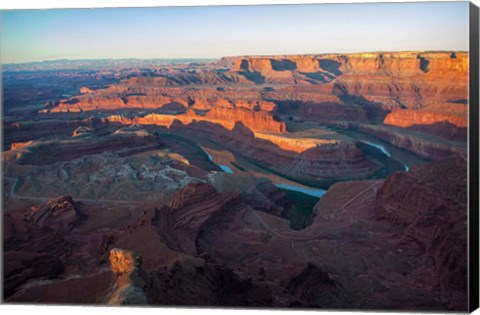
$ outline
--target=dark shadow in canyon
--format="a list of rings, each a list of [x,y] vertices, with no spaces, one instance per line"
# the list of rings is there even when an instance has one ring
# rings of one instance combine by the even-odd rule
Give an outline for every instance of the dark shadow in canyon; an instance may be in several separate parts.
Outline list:
[[[243,76],[250,81],[254,82],[256,84],[262,84],[266,82],[265,77],[263,76],[258,72],[240,71],[239,70],[238,74]]]
[[[335,75],[335,76],[339,76],[343,74],[344,73],[340,70],[341,64],[341,63],[331,59],[322,59],[318,61],[321,68]]]
[[[272,59],[271,62],[272,69],[276,71],[293,71],[297,69],[296,63],[292,61],[286,59],[278,60]]]

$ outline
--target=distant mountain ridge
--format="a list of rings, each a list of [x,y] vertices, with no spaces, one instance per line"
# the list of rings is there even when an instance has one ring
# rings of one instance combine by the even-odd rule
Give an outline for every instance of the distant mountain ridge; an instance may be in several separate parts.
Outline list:
[[[33,71],[56,70],[94,70],[115,68],[138,67],[146,68],[155,67],[166,65],[173,65],[193,63],[208,63],[217,59],[175,58],[144,59],[128,58],[125,59],[63,59],[39,61],[20,63],[12,63],[2,65],[2,71]]]

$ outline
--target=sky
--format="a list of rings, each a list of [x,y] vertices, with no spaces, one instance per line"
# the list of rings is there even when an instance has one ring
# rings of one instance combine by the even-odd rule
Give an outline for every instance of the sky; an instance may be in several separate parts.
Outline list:
[[[224,56],[368,52],[372,51],[439,50],[468,51],[468,2],[427,2],[423,3],[391,3],[299,5],[186,7],[32,10],[13,10],[1,12],[1,63],[13,63],[61,59],[146,58],[219,58]]]

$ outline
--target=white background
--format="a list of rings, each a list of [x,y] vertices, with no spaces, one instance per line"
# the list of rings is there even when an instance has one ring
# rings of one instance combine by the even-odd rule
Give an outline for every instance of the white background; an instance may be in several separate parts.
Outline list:
[[[341,3],[382,2],[400,2],[400,0],[395,1],[381,0],[323,0],[318,1],[312,0],[303,1],[287,0],[199,0],[116,0],[70,0],[66,1],[56,0],[0,0],[0,9],[59,8],[79,8],[102,7],[131,7],[154,6],[171,6],[214,5],[274,4],[313,3]],[[89,307],[67,306],[36,306],[0,305],[0,310],[1,314],[13,314],[17,315],[24,314],[61,314],[65,315],[106,314],[124,315],[129,314],[147,315],[151,314],[174,315],[291,315],[296,315],[310,313],[313,311],[259,310],[248,310],[232,309],[209,309],[175,308],[148,308],[114,307]],[[339,311],[330,313],[339,315],[354,314],[351,312]],[[362,312],[362,314],[393,314],[391,313],[369,312]],[[473,0],[472,2],[480,7],[480,0]],[[416,2],[412,0],[401,0],[404,2]],[[479,315],[480,311],[476,310],[475,314]]]

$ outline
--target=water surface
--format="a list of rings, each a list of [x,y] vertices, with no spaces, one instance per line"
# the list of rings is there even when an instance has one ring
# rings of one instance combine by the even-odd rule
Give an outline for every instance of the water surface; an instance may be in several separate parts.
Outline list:
[[[224,165],[218,165],[223,171],[230,174],[234,174],[233,170],[228,166]]]
[[[361,142],[376,148],[378,149],[384,154],[389,157],[391,157],[391,155],[383,145],[374,143],[367,141],[361,141]]]
[[[313,188],[306,188],[298,186],[280,183],[281,184],[274,184],[279,188],[289,190],[290,190],[303,193],[307,195],[320,198],[321,197],[326,193],[326,190],[319,189]]]

